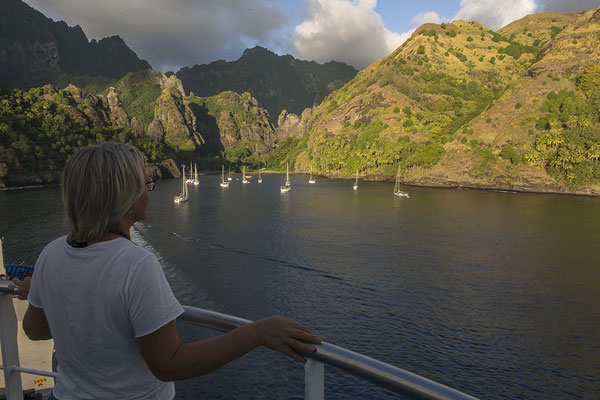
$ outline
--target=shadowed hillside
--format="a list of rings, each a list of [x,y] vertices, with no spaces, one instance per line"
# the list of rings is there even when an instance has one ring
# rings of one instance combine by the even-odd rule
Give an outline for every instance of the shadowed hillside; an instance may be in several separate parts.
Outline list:
[[[272,121],[276,121],[277,117],[284,109],[290,112],[299,113],[305,108],[318,104],[332,91],[340,87],[355,76],[357,72],[354,68],[343,63],[331,62],[320,64],[313,61],[298,60],[289,55],[279,56],[263,47],[257,47],[245,50],[241,58],[233,62],[217,61],[212,63],[183,68],[176,73],[186,89],[198,96],[207,97],[226,91],[232,91],[238,93],[250,92],[269,111]]]
[[[89,41],[80,26],[70,27],[63,21],[55,22],[19,0],[3,0],[0,4],[0,85],[5,87],[26,89],[51,83],[65,86],[72,81],[71,77],[86,77],[85,81],[107,82],[121,77],[129,72],[150,68],[147,62],[138,58],[119,36],[113,36],[97,41]]]

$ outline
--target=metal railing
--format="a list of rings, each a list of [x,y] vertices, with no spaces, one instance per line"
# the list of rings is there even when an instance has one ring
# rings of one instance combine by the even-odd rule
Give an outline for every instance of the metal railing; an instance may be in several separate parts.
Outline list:
[[[315,345],[317,352],[302,354],[307,360],[304,366],[305,372],[305,400],[324,400],[324,364],[329,365],[400,394],[408,395],[418,399],[445,400],[453,399],[458,400],[477,399],[444,385],[404,370],[343,348],[322,341],[322,345]],[[2,351],[2,368],[4,372],[7,400],[23,400],[21,373],[33,374],[56,378],[56,373],[25,368],[20,367],[17,339],[17,319],[13,303],[14,294],[9,288],[10,281],[0,281],[0,347]],[[185,306],[185,312],[178,318],[183,321],[222,332],[227,332],[252,321],[207,310]],[[0,241],[0,268],[3,268],[2,250]]]
[[[476,400],[476,398],[444,385],[396,367],[352,351],[322,341],[321,345],[314,345],[318,350],[314,353],[305,353],[301,354],[308,360],[305,364],[305,400],[311,400],[324,399],[324,364],[329,365],[390,390],[396,393],[412,396],[418,399],[445,400],[453,399],[458,400]],[[180,320],[223,332],[229,331],[252,321],[237,317],[197,308],[184,306],[185,311],[179,318]]]

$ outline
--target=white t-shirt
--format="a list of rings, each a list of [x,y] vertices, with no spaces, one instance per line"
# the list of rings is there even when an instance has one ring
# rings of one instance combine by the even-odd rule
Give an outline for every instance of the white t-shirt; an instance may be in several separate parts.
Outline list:
[[[69,245],[64,235],[48,244],[39,256],[34,270],[29,298],[29,304],[44,310],[55,344],[58,363],[58,375],[53,393],[59,400],[84,399],[172,399],[175,393],[174,384],[162,382],[153,376],[140,353],[136,338],[152,333],[180,315],[184,310],[174,296],[156,256],[124,238],[101,242],[82,248],[75,248]]]

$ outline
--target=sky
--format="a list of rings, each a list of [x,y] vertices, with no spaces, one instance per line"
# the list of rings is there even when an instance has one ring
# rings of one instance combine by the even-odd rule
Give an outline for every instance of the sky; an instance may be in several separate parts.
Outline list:
[[[70,26],[80,25],[90,40],[119,34],[139,57],[149,62],[154,69],[161,71],[176,71],[183,67],[209,63],[218,60],[232,61],[238,59],[245,49],[258,45],[269,49],[280,55],[289,54],[299,59],[321,62],[340,61],[361,69],[388,55],[408,38],[417,27],[426,22],[449,22],[456,19],[476,20],[494,31],[528,14],[550,11],[567,12],[592,9],[600,6],[600,0],[422,0],[418,1],[398,0],[24,0],[28,4],[54,20],[63,20]]]

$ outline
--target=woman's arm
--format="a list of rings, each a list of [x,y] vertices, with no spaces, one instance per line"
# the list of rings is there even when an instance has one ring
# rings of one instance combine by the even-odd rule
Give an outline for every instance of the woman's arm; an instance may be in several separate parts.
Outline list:
[[[43,309],[35,307],[29,304],[28,308],[23,319],[23,329],[30,340],[45,340],[52,339],[52,335]]]
[[[312,333],[304,326],[288,318],[280,316],[274,316],[257,321],[235,329],[227,333],[202,341],[180,346],[176,323],[172,321],[155,332],[137,339],[141,353],[153,374],[162,381],[174,381],[202,375],[215,370],[261,345],[281,352],[299,361],[305,361],[297,352],[312,352],[316,351],[315,347],[307,343],[320,343],[321,339]]]

